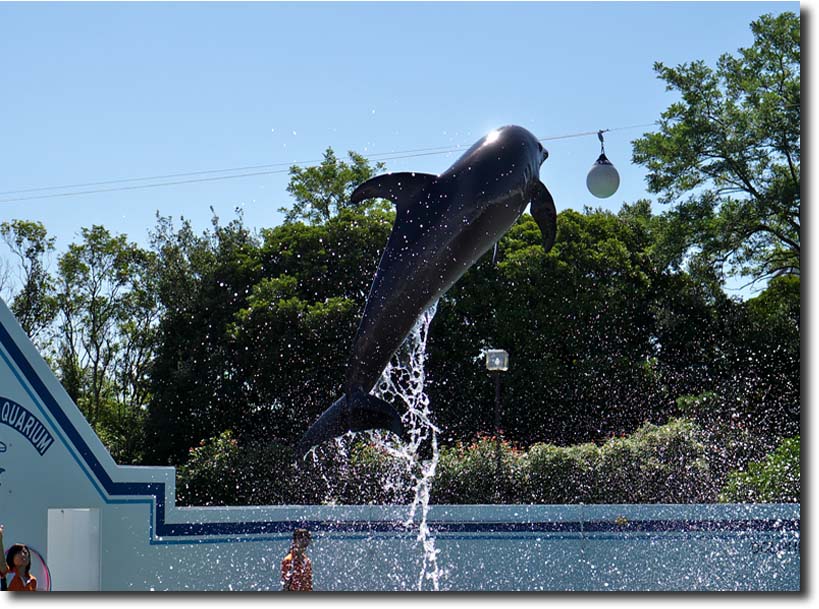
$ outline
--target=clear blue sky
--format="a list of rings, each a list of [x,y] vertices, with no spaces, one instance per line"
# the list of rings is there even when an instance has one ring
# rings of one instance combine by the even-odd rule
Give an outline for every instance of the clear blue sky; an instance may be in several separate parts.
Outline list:
[[[673,65],[702,58],[712,66],[720,54],[753,44],[748,23],[766,12],[800,11],[798,2],[596,3],[492,3],[0,3],[0,192],[62,185],[318,159],[329,145],[343,155],[350,149],[365,154],[470,144],[494,127],[515,122],[543,138],[654,122],[674,99],[651,69],[655,60]],[[279,207],[290,205],[286,173],[236,179],[46,199],[0,203],[0,219],[21,218],[42,221],[62,251],[84,227],[99,223],[144,245],[157,213],[191,219],[197,231],[209,227],[211,205],[226,223],[240,206],[249,225],[258,228],[280,224]],[[585,175],[600,151],[596,135],[544,142],[551,154],[540,174],[554,196],[558,210],[593,205],[614,210],[647,195],[643,168],[631,166],[631,141],[652,127],[606,133],[606,152],[621,174],[621,188],[611,199],[597,200],[586,191]],[[441,173],[459,156],[459,152],[390,161],[387,169]],[[0,199],[67,192],[63,190],[0,195]]]

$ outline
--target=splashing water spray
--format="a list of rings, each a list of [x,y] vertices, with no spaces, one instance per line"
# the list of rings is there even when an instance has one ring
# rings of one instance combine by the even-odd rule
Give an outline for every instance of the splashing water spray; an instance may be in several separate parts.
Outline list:
[[[410,529],[417,527],[417,540],[423,552],[422,566],[417,581],[417,590],[422,591],[425,581],[431,582],[433,590],[438,591],[441,579],[447,572],[438,566],[437,559],[439,551],[427,523],[430,496],[439,456],[437,437],[439,430],[432,422],[428,396],[424,393],[426,348],[429,327],[437,309],[437,300],[419,318],[403,343],[384,370],[373,392],[379,398],[398,407],[403,403],[407,412],[401,417],[407,432],[408,442],[402,442],[390,434],[377,430],[364,432],[373,444],[393,458],[394,466],[384,479],[384,488],[392,490],[397,497],[412,496],[407,517],[402,525]],[[335,456],[344,480],[351,447],[357,434],[349,432],[335,439]],[[314,446],[310,453],[327,488],[325,504],[336,504],[344,489],[337,489],[324,471]],[[431,458],[422,459],[421,448],[428,440],[431,447]]]
[[[414,492],[414,496],[404,525],[411,528],[418,517],[418,540],[423,550],[423,561],[418,580],[418,591],[423,590],[424,580],[432,581],[433,590],[438,591],[440,578],[447,573],[437,565],[438,551],[435,546],[435,540],[427,524],[427,517],[432,486],[439,457],[437,437],[439,430],[432,422],[428,396],[424,393],[426,348],[429,327],[437,309],[437,300],[419,318],[402,346],[391,360],[376,386],[375,395],[387,402],[403,401],[407,409],[402,420],[408,432],[409,440],[406,444],[379,432],[371,432],[379,444],[403,466]],[[422,445],[429,439],[432,451],[431,459],[422,460],[420,453]]]

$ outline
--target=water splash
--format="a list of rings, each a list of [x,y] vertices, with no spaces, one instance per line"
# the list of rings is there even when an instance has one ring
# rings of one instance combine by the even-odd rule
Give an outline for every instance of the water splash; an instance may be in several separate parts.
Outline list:
[[[407,409],[401,420],[408,431],[409,441],[403,444],[391,436],[377,432],[372,433],[379,445],[397,460],[403,470],[401,478],[408,481],[414,495],[404,525],[408,527],[417,526],[417,539],[423,551],[423,560],[417,583],[417,590],[423,590],[425,580],[431,582],[433,590],[439,591],[441,579],[447,572],[437,564],[439,551],[435,546],[435,539],[427,524],[430,497],[439,455],[437,436],[439,430],[432,421],[432,414],[429,408],[429,399],[424,390],[425,374],[426,346],[430,324],[437,310],[437,300],[419,318],[406,340],[385,369],[374,391],[375,395],[390,403],[402,402]],[[425,459],[421,456],[428,440],[432,455]]]
[[[325,448],[316,445],[310,449],[306,456],[311,458],[314,475],[318,476],[322,481],[323,496],[322,505],[334,505],[343,504],[349,477],[350,448],[356,437],[355,432],[350,431],[333,439],[333,444]]]
[[[405,442],[386,432],[378,430],[364,431],[364,437],[392,458],[392,466],[384,474],[383,487],[395,497],[409,499],[409,510],[403,525],[410,529],[417,529],[417,540],[423,552],[421,569],[417,581],[417,590],[423,590],[425,581],[430,582],[433,590],[440,591],[440,581],[448,572],[437,564],[439,552],[427,521],[432,486],[439,458],[438,436],[439,430],[432,421],[429,399],[424,390],[426,350],[429,328],[437,310],[437,300],[419,318],[403,343],[386,367],[375,387],[373,394],[404,412],[402,418],[409,440]],[[317,474],[324,480],[325,495],[324,505],[333,505],[342,502],[350,484],[349,467],[352,446],[359,434],[349,432],[336,438],[333,446],[328,446],[326,450],[315,447],[309,452]]]

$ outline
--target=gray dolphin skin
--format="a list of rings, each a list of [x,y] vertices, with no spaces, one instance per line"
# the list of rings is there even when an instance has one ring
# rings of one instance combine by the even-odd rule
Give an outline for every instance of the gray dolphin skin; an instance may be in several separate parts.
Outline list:
[[[405,439],[405,431],[399,415],[392,406],[369,393],[422,312],[440,297],[484,254],[497,242],[518,219],[528,205],[541,231],[544,250],[548,252],[554,244],[556,233],[556,212],[552,196],[539,178],[539,170],[548,153],[530,132],[520,126],[505,126],[490,133],[477,142],[440,176],[408,172],[384,174],[364,182],[352,193],[351,200],[357,202],[372,198],[389,199],[396,205],[396,219],[373,281],[350,355],[344,387],[345,393],[322,414],[304,435],[295,448],[295,455],[303,455],[315,446],[351,431],[383,428]]]

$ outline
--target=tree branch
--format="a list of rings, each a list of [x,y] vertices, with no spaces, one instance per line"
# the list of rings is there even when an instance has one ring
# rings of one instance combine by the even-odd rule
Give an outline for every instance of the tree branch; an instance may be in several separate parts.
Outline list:
[[[778,231],[771,227],[763,224],[759,224],[746,233],[745,238],[749,237],[756,232],[766,232],[771,234],[787,245],[798,254],[800,253],[800,244],[785,236]]]

